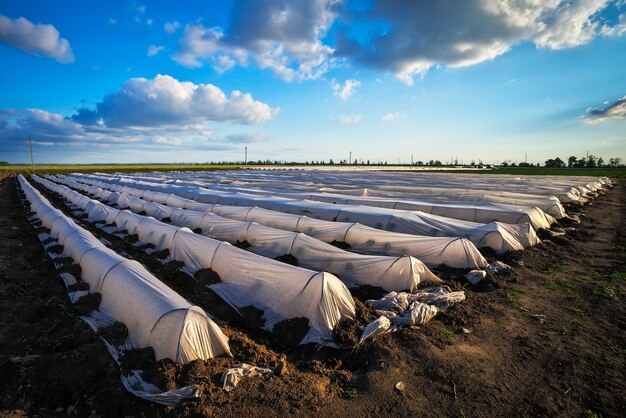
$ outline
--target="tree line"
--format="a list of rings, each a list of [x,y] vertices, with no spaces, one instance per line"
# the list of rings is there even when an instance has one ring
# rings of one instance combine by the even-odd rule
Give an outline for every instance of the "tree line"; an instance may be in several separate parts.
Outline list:
[[[602,157],[597,157],[593,155],[589,155],[584,157],[578,158],[575,156],[570,156],[566,162],[557,157],[553,159],[549,159],[545,161],[544,166],[548,168],[591,168],[614,167],[623,167],[622,160],[621,158],[610,158],[606,163]]]

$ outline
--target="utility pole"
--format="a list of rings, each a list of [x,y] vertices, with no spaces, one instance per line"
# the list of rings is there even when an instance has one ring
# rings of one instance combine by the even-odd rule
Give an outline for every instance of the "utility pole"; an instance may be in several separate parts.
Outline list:
[[[348,166],[349,165],[353,164],[352,163],[352,157],[351,159],[352,153],[350,149],[349,154]]]
[[[29,141],[30,153],[31,165],[34,165],[33,155],[32,140],[30,134],[29,136]]]
[[[245,154],[244,165],[247,165],[248,158],[247,157],[247,146],[245,146]]]
[[[411,165],[414,165],[414,161],[413,154],[411,154]]]

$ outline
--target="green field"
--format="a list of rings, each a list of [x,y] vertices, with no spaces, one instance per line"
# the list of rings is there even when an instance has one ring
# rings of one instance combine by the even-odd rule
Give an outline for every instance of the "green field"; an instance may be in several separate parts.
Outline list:
[[[133,165],[135,164],[121,165],[110,164],[112,165],[36,165],[32,166],[28,165],[16,165],[0,166],[0,173],[5,172],[13,172],[23,174],[64,173],[79,172],[85,173],[96,172],[110,173],[115,172],[133,172],[156,171],[191,171],[214,170],[230,170],[242,168],[237,165],[215,165],[197,164],[179,165],[159,164]]]
[[[17,165],[0,166],[0,173],[12,172],[24,174],[39,173],[104,172],[102,173],[125,172],[172,171],[234,170],[242,168],[242,165],[228,164],[213,165],[209,164],[171,164],[128,164],[122,165],[111,164],[107,165]],[[618,178],[626,178],[626,167],[608,168],[553,168],[531,167],[500,167],[489,170],[485,169],[475,170],[471,169],[463,170],[456,169],[452,170],[438,169],[433,171],[439,173],[499,174],[514,175],[547,175],[607,177]],[[298,168],[300,165],[290,164],[285,166],[273,165],[248,165],[247,168],[276,168],[283,167]],[[397,169],[387,171],[411,171],[417,167],[413,166],[397,166]],[[334,168],[338,165],[317,165],[316,168]],[[371,165],[365,169],[375,170],[377,166]]]
[[[607,168],[554,168],[532,167],[499,167],[492,170],[472,170],[470,169],[461,171],[457,170],[442,170],[437,172],[460,173],[458,172],[466,173],[483,174],[487,173],[492,174],[523,175],[579,176],[603,177],[622,178],[626,178],[626,167]]]

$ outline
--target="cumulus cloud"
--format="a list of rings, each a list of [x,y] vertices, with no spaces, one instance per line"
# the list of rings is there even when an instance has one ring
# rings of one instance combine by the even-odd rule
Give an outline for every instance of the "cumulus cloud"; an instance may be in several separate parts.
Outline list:
[[[180,27],[180,23],[177,21],[173,21],[171,22],[166,22],[163,27],[164,31],[169,35],[173,35]]]
[[[352,115],[340,115],[339,120],[340,123],[345,125],[354,124],[360,122],[362,119],[362,115],[354,114],[350,114]]]
[[[54,153],[63,157],[63,153],[69,150],[96,152],[113,152],[117,153],[140,149],[146,151],[217,151],[232,150],[241,144],[263,142],[269,139],[264,134],[252,132],[219,136],[206,126],[166,127],[134,129],[130,128],[111,128],[96,124],[92,126],[84,125],[55,113],[51,113],[40,109],[2,109],[0,113],[0,150],[7,150],[13,153],[28,152],[28,138],[31,137],[35,146],[55,147],[42,155],[35,152],[35,159],[50,158]]]
[[[33,55],[40,55],[52,58],[61,63],[66,64],[74,61],[74,57],[68,40],[60,37],[60,33],[53,25],[47,24],[34,24],[22,17],[13,20],[3,15],[0,15],[0,42],[13,46]]]
[[[355,91],[361,84],[359,81],[352,79],[346,79],[343,85],[333,80],[331,83],[331,86],[333,90],[333,94],[339,98],[344,101],[353,95]]]
[[[400,112],[391,112],[383,115],[381,119],[385,122],[388,122],[396,119],[400,117],[403,114]]]
[[[537,47],[555,49],[568,48],[586,43],[598,35],[611,30],[605,26],[601,28],[599,15],[607,6],[610,0],[463,0],[442,0],[434,2],[408,2],[401,0],[373,0],[370,6],[352,10],[349,2],[343,7],[342,19],[346,22],[359,21],[360,26],[345,25],[338,29],[335,56],[353,60],[367,66],[393,72],[399,79],[411,85],[415,76],[423,75],[432,66],[441,64],[453,67],[468,66],[492,59],[505,53],[518,43],[525,41],[533,42]],[[360,30],[364,25],[369,28],[367,36]]]
[[[203,124],[209,121],[214,121],[247,124],[258,124],[272,119],[278,110],[252,98],[250,94],[234,90],[229,97],[217,86],[210,84],[197,84],[179,81],[168,75],[157,75],[154,79],[134,78],[127,81],[116,91],[104,97],[102,101],[96,104],[96,110],[82,108],[71,118],[77,122],[93,125],[98,120],[108,127],[150,127],[174,125],[179,126]]]
[[[156,45],[150,45],[147,50],[147,55],[150,56],[155,56],[165,48],[164,46]]]
[[[237,65],[245,66],[252,62],[261,68],[269,69],[285,80],[317,79],[331,67],[346,62],[355,62],[368,67],[391,73],[408,84],[437,64],[455,67],[468,66],[496,58],[521,42],[532,42],[539,48],[559,49],[575,47],[589,42],[597,36],[618,36],[626,32],[625,16],[621,14],[618,22],[607,23],[609,19],[602,15],[612,0],[463,0],[416,1],[394,0],[373,0],[365,2],[353,2],[337,0],[235,0],[226,29],[195,23],[186,25],[173,58],[180,64],[191,68],[209,65],[221,73]],[[613,2],[619,13],[626,3]],[[326,38],[331,32],[334,42]]]
[[[29,132],[36,133],[39,139],[47,140],[61,136],[64,137],[76,137],[84,134],[84,131],[80,125],[58,114],[52,113],[39,109],[5,109],[0,111],[0,116],[1,126],[6,130],[11,130],[15,132],[22,132],[25,139],[29,134]]]
[[[588,113],[585,118],[586,123],[596,123],[605,122],[611,120],[626,119],[626,95],[608,106],[601,109],[589,109]]]
[[[184,29],[182,38],[179,41],[178,50],[173,56],[174,60],[185,67],[196,68],[203,66],[205,60],[211,60],[213,64],[223,55],[228,56],[232,54],[222,52],[220,44],[223,34],[220,28],[207,28],[200,24],[187,24]],[[245,50],[241,52],[245,55]]]
[[[237,0],[233,7],[227,31],[217,27],[210,28],[198,23],[187,24],[179,43],[178,50],[172,57],[180,64],[189,67],[198,67],[208,64],[223,71],[225,67],[219,65],[220,61],[235,65],[246,65],[251,58],[261,69],[269,69],[286,81],[316,78],[327,71],[333,49],[321,41],[336,17],[337,0]]]
[[[560,49],[578,46],[586,43],[592,40],[599,32],[600,25],[598,21],[594,19],[598,12],[604,9],[608,5],[608,0],[588,0],[569,3],[564,4],[555,12],[551,21],[546,24],[544,28],[534,35],[533,39],[536,45],[540,47],[546,47],[552,49]]]

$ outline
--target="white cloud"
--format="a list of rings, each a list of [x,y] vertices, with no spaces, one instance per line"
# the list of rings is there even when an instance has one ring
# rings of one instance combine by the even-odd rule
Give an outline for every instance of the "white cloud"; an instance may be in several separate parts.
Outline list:
[[[599,22],[593,19],[596,14],[607,6],[608,0],[588,0],[583,1],[568,3],[561,6],[554,14],[550,23],[545,25],[544,29],[534,35],[533,40],[538,47],[546,47],[552,49],[560,49],[573,47],[587,43],[590,41],[598,34]]]
[[[584,119],[586,123],[597,123],[604,122],[612,120],[621,120],[626,119],[626,95],[616,101],[612,104],[601,109],[588,109],[588,113]]]
[[[362,115],[354,114],[350,114],[352,115],[340,115],[339,117],[339,121],[340,123],[345,125],[359,123],[362,119]]]
[[[28,53],[35,55],[41,55],[52,58],[61,63],[66,64],[74,61],[74,57],[68,40],[60,37],[60,33],[53,25],[47,24],[34,24],[22,17],[14,20],[0,14],[0,42],[16,47]]]
[[[218,27],[209,28],[197,23],[186,25],[177,52],[173,57],[180,64],[189,67],[199,67],[207,63],[213,66],[219,66],[219,57],[227,56],[230,62],[246,66],[250,57],[261,69],[269,69],[282,79],[289,81],[316,78],[327,71],[331,60],[332,48],[322,43],[322,39],[335,18],[335,0],[296,0],[287,2],[283,0],[241,0],[235,3],[227,33]]]
[[[146,24],[151,27],[153,23],[153,19],[149,18],[147,19],[146,20]]]
[[[356,89],[361,85],[360,81],[352,79],[348,79],[342,84],[338,83],[334,80],[330,83],[333,90],[333,94],[339,98],[344,101],[353,95]]]
[[[505,53],[518,43],[525,41],[533,42],[537,47],[555,49],[569,48],[589,42],[595,37],[613,29],[601,27],[599,14],[608,6],[610,0],[465,0],[461,2],[454,0],[442,0],[435,2],[408,2],[401,0],[373,0],[369,8],[350,10],[350,3],[345,4],[342,16],[345,21],[360,21],[359,29],[366,25],[370,28],[369,37],[364,41],[349,24],[337,31],[337,56],[353,60],[367,66],[393,72],[397,78],[410,85],[416,77],[421,76],[433,66],[442,64],[452,67],[468,66],[493,59]]]
[[[169,35],[173,35],[180,27],[180,23],[177,21],[173,21],[171,22],[166,22],[163,27],[164,31]]]
[[[272,109],[267,104],[254,100],[250,94],[234,90],[228,98],[223,91],[213,84],[197,84],[179,81],[168,75],[157,75],[154,79],[134,78],[127,81],[116,91],[106,96],[96,106],[95,110],[82,108],[71,119],[86,125],[95,125],[100,118],[107,128],[133,128],[174,126],[180,129],[194,129],[211,121],[247,124],[256,124],[265,122],[273,118],[279,109]]]
[[[318,78],[333,66],[353,62],[394,74],[401,81],[411,84],[435,65],[458,67],[469,66],[496,58],[520,43],[531,42],[538,48],[561,49],[586,44],[598,36],[618,36],[626,32],[626,18],[622,12],[617,23],[602,15],[612,0],[462,0],[442,0],[426,2],[399,0],[372,0],[365,2],[350,2],[338,0],[239,0],[234,2],[230,20],[225,27],[207,27],[197,22],[186,25],[173,58],[180,64],[192,68],[208,65],[221,72],[238,65],[245,66],[252,62],[288,81]],[[332,46],[324,39],[335,22]],[[613,2],[619,13],[626,2]]]
[[[64,150],[73,149],[94,152],[102,150],[113,149],[118,153],[133,150],[151,151],[178,150],[200,151],[229,150],[237,148],[239,144],[264,142],[268,140],[267,135],[257,132],[235,133],[217,137],[212,130],[204,125],[194,125],[178,127],[116,128],[94,125],[82,125],[59,114],[49,112],[39,109],[2,109],[0,113],[0,150],[10,150],[14,152],[27,151],[28,143],[27,138],[31,135],[34,146],[43,146],[51,149],[42,154],[35,148],[35,161],[50,157],[56,153],[60,154],[62,159]]]
[[[137,12],[141,14],[144,14],[146,10],[146,6],[144,5],[138,5],[136,9]]]
[[[182,38],[179,41],[178,51],[173,56],[174,60],[185,67],[196,68],[203,66],[203,60],[211,59],[215,60],[218,52],[221,48],[219,44],[223,34],[219,28],[207,28],[202,25],[196,24],[188,24],[184,29]]]
[[[147,50],[147,55],[150,56],[154,56],[158,54],[160,52],[166,48],[164,46],[154,45],[150,45]]]
[[[400,112],[389,112],[391,113],[387,113],[381,117],[382,121],[387,122],[394,120],[402,116],[402,113]]]
[[[108,24],[111,26],[115,26],[118,22],[118,20],[112,17],[108,19]]]

